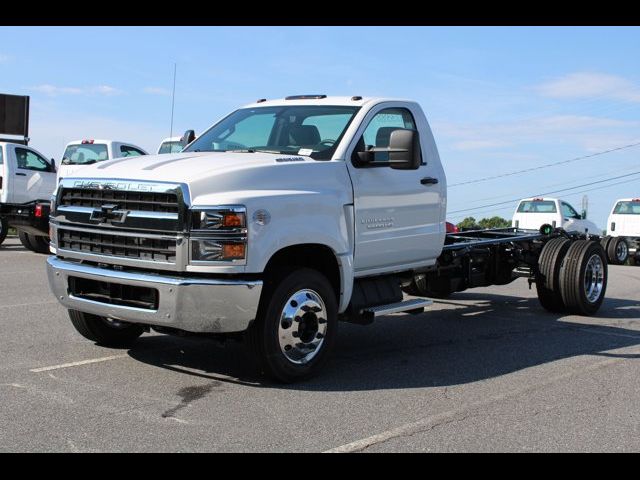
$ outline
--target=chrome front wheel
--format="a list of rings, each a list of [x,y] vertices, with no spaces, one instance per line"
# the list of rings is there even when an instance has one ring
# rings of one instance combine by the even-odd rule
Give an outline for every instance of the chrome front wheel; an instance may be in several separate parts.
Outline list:
[[[285,357],[294,364],[305,364],[314,358],[321,349],[326,335],[327,324],[325,303],[317,292],[309,289],[302,289],[290,296],[281,312],[278,333],[280,348]]]
[[[604,282],[604,273],[603,262],[601,256],[594,253],[588,260],[585,270],[584,279],[584,292],[587,299],[590,303],[596,302],[600,297],[602,293]]]

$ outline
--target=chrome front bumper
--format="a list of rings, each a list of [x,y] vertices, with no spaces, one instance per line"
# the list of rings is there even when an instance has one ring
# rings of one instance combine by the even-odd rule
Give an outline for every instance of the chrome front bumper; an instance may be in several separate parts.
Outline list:
[[[192,332],[202,332],[219,333],[244,331],[255,317],[262,289],[262,281],[235,280],[169,276],[129,271],[121,271],[84,265],[76,262],[66,261],[51,255],[47,261],[47,272],[51,289],[60,303],[66,308],[128,322],[174,328]],[[69,290],[69,277],[74,277],[115,284],[152,288],[158,290],[158,305],[157,310],[110,304],[73,296]]]

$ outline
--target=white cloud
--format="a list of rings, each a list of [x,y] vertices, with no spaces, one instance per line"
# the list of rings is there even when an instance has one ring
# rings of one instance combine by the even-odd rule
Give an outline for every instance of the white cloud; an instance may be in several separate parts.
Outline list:
[[[150,87],[145,87],[143,90],[144,93],[154,95],[158,95],[165,96],[170,95],[170,91],[167,89],[160,87],[156,87],[148,86]]]
[[[640,127],[640,121],[625,121],[608,118],[576,115],[556,115],[508,122],[473,124],[463,124],[446,122],[434,123],[434,132],[439,138],[448,139],[453,150],[467,151],[476,150],[497,150],[529,144],[546,145],[557,143],[573,143],[588,151],[593,151],[610,148],[617,145],[624,145],[637,139],[637,132]]]
[[[70,87],[56,86],[49,84],[42,84],[36,86],[30,87],[31,90],[42,93],[49,96],[68,95],[98,95],[111,96],[123,93],[119,89],[106,85],[102,85],[86,87]]]
[[[628,79],[614,75],[599,73],[575,72],[550,81],[537,86],[535,89],[542,96],[554,98],[592,98],[601,97],[633,102],[640,102],[640,88]]]

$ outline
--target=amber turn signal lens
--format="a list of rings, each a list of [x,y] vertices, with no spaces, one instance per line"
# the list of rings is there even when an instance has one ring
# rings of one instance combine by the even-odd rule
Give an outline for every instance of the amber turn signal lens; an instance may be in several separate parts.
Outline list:
[[[239,243],[237,244],[223,244],[222,249],[222,257],[225,259],[241,259],[245,258],[245,251],[246,245]]]
[[[245,224],[245,217],[243,213],[227,213],[223,215],[222,226],[225,227],[243,227]]]

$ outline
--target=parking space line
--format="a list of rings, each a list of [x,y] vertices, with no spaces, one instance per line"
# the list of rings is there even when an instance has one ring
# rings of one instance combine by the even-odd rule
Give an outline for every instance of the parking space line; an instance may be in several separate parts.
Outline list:
[[[557,375],[537,384],[527,386],[464,405],[458,408],[422,418],[414,422],[404,424],[395,428],[324,451],[323,453],[348,453],[359,452],[371,447],[399,437],[407,437],[453,421],[459,416],[474,410],[505,400],[546,387],[555,383],[573,376],[607,367],[625,361],[621,359],[606,359],[583,368],[579,368],[563,374]]]
[[[58,365],[43,367],[32,369],[28,371],[35,373],[66,368],[84,365],[102,362],[116,359],[128,357],[128,354],[120,354],[111,356],[72,362]]]

